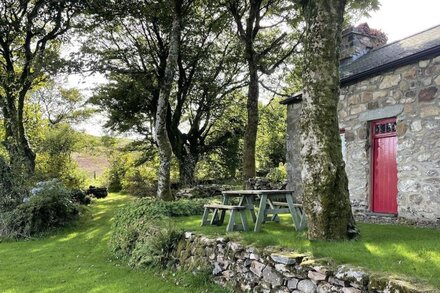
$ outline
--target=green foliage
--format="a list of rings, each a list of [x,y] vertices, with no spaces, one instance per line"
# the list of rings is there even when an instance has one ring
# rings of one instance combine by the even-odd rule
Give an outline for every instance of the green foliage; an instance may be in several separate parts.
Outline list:
[[[131,168],[126,171],[124,177],[122,181],[122,189],[129,194],[140,197],[153,196],[156,192],[157,187],[155,183],[157,176],[157,170],[158,169],[144,165],[136,168]]]
[[[25,202],[19,205],[13,211],[6,213],[4,226],[5,224],[6,236],[18,238],[29,237],[49,230],[50,229],[63,226],[78,217],[79,211],[78,205],[72,202],[71,196],[71,191],[66,188],[63,184],[55,180],[45,182],[41,182],[32,191],[33,195],[26,199]]]
[[[112,160],[110,167],[106,174],[107,178],[107,184],[109,192],[118,192],[122,190],[122,182],[124,175],[125,177],[126,169],[125,162],[122,157],[117,157]]]
[[[96,111],[92,109],[88,109],[84,107],[84,98],[79,90],[75,88],[64,88],[53,81],[49,81],[46,85],[35,90],[32,94],[31,102],[35,105],[38,105],[42,113],[44,118],[48,121],[50,125],[55,125],[61,123],[76,123],[88,118]]]
[[[269,173],[265,176],[272,182],[281,182],[287,178],[287,172],[284,164],[280,163],[278,167],[270,169]]]
[[[212,152],[204,156],[197,167],[197,178],[202,180],[207,179],[234,179],[240,177],[239,172],[242,165],[243,147],[243,138],[246,121],[246,100],[242,93],[236,93],[230,106],[224,110],[221,116],[213,127],[212,133],[222,133],[226,128],[230,130],[229,135],[223,137],[219,140],[213,141],[214,138],[208,137],[208,142],[215,146]]]
[[[171,252],[180,238],[182,231],[175,228],[175,225],[169,225],[170,220],[169,217],[177,217],[193,215],[200,215],[203,211],[203,205],[207,202],[200,200],[181,200],[173,202],[167,202],[143,198],[137,200],[123,208],[117,213],[113,227],[113,233],[110,240],[110,249],[115,257],[126,260],[132,266],[163,266],[172,261]]]
[[[84,205],[87,205],[91,203],[91,198],[85,194],[86,193],[79,189],[74,189],[70,191],[70,197],[73,202],[76,203]]]
[[[110,192],[116,192],[123,191],[133,195],[141,197],[154,195],[156,191],[155,183],[157,179],[158,160],[156,156],[140,165],[138,166],[140,154],[137,152],[115,150],[111,156],[112,158],[110,167],[106,174],[107,180],[107,185]]]
[[[286,106],[279,104],[280,99],[275,99],[269,104],[264,106],[260,104],[260,119],[259,130],[257,138],[257,142],[256,153],[258,170],[268,172],[270,169],[278,167],[280,163],[285,163],[286,159],[286,130],[287,126],[286,123],[287,115]]]
[[[74,188],[83,187],[85,180],[85,176],[80,172],[76,163],[72,160],[71,156],[79,139],[79,134],[72,129],[70,125],[66,124],[60,124],[55,126],[47,127],[44,136],[44,138],[37,149],[36,172],[36,180],[47,180],[53,178],[57,178],[63,181],[66,186]]]
[[[13,209],[22,202],[23,198],[27,196],[28,192],[26,187],[26,183],[20,174],[15,174],[14,170],[11,169],[0,154],[0,214],[3,212],[9,211]]]
[[[174,252],[178,242],[183,234],[183,230],[176,229],[171,223],[166,224],[166,223],[158,221],[152,221],[147,224],[144,229],[140,230],[134,247],[129,260],[129,265],[133,267],[160,267],[164,268],[174,263],[173,251]]]

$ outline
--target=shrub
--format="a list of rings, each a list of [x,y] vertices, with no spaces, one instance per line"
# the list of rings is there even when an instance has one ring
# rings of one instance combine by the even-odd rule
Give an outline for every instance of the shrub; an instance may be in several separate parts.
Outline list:
[[[117,213],[113,227],[113,233],[110,240],[110,250],[116,258],[125,260],[132,266],[165,266],[170,262],[172,262],[171,253],[183,233],[174,227],[169,225],[168,217],[188,216],[193,215],[202,214],[205,201],[199,200],[182,200],[171,202],[167,202],[151,199],[143,198],[137,200],[123,208]]]
[[[71,191],[70,192],[70,198],[71,198],[73,202],[84,205],[87,205],[91,203],[91,199],[90,197],[86,195],[86,193],[79,189],[75,189]]]
[[[123,190],[129,194],[139,197],[144,197],[150,195],[155,194],[157,189],[155,177],[155,172],[148,172],[149,167],[139,167],[137,168],[132,168],[128,170],[122,182]]]
[[[42,182],[38,184],[36,188],[31,191],[33,195],[25,199],[25,202],[16,207],[13,211],[9,212],[4,218],[5,233],[10,237],[20,238],[27,237],[44,232],[50,229],[63,226],[77,217],[79,213],[78,205],[72,201],[70,191],[64,187],[62,183],[56,180]]]
[[[140,231],[139,235],[134,247],[128,264],[133,267],[166,267],[173,264],[175,260],[173,254],[178,242],[183,235],[183,231],[177,229],[169,223],[166,223],[162,221],[154,220],[156,221],[150,221],[145,230]]]
[[[287,177],[287,172],[284,164],[280,163],[278,167],[274,168],[272,168],[269,172],[266,177],[267,178],[272,182],[280,182],[286,179]]]
[[[36,178],[39,180],[46,180],[50,178],[59,178],[67,187],[76,188],[84,186],[86,178],[85,174],[79,170],[78,165],[72,159],[71,154],[75,149],[75,145],[80,138],[79,134],[72,129],[68,124],[59,124],[46,129],[43,140],[37,145],[36,150],[38,154],[36,162]]]

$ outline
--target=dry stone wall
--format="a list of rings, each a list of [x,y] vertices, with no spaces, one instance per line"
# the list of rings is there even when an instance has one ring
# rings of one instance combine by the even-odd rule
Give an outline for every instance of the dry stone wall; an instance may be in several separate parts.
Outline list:
[[[273,248],[259,249],[244,246],[239,243],[223,238],[210,238],[187,232],[178,244],[175,253],[178,268],[184,270],[195,272],[207,272],[212,275],[215,281],[220,284],[231,288],[236,292],[276,292],[321,293],[339,292],[346,293],[377,292],[436,292],[428,288],[417,289],[415,286],[401,280],[390,280],[383,276],[370,274],[362,269],[343,265],[339,266],[329,265],[329,261],[323,259],[319,260],[313,259],[304,254],[300,254],[289,251],[281,251]]]
[[[340,127],[345,128],[347,157],[346,168],[349,178],[349,188],[354,209],[358,212],[365,212],[369,210],[370,192],[370,145],[369,124],[371,120],[392,117],[397,117],[397,126],[398,146],[397,153],[398,175],[398,211],[399,217],[421,221],[429,221],[434,222],[440,220],[440,56],[434,58],[420,61],[397,69],[379,76],[373,77],[341,89],[339,108]]]

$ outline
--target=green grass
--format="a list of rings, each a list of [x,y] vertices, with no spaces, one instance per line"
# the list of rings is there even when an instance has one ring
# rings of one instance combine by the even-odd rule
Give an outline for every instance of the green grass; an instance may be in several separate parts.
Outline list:
[[[60,230],[51,236],[30,241],[8,242],[0,243],[0,292],[143,292],[190,292],[213,291],[222,292],[220,288],[207,283],[205,276],[196,277],[191,275],[179,274],[174,276],[169,272],[161,272],[149,270],[133,270],[123,264],[113,260],[108,252],[107,243],[110,233],[112,219],[117,209],[126,203],[131,198],[123,195],[111,194],[107,199],[95,201],[91,206],[90,211],[80,221],[71,227]]]
[[[331,242],[315,241],[308,241],[305,232],[296,232],[288,218],[283,216],[281,224],[271,223],[262,224],[263,229],[260,233],[248,232],[236,232],[227,234],[230,238],[238,240],[246,244],[259,247],[274,246],[289,248],[299,252],[310,254],[317,258],[327,257],[332,259],[338,264],[350,264],[366,268],[371,271],[391,275],[396,277],[431,285],[435,288],[440,288],[440,231],[435,229],[419,228],[397,225],[359,224],[361,231],[361,239],[357,241]],[[197,217],[193,216],[180,219],[176,222],[180,227],[188,231],[198,232],[209,235],[226,235],[225,226],[208,226],[200,227],[201,216]]]

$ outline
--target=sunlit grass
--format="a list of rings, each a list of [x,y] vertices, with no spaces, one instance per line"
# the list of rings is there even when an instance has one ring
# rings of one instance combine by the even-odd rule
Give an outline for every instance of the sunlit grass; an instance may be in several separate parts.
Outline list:
[[[282,216],[280,224],[274,223],[263,224],[263,229],[260,233],[248,232],[241,232],[225,233],[225,226],[200,226],[201,215],[180,219],[175,223],[183,229],[215,236],[227,236],[247,244],[259,247],[274,246],[289,248],[299,252],[310,254],[317,258],[326,257],[333,259],[337,264],[350,264],[363,267],[374,272],[393,275],[412,281],[427,283],[436,288],[440,288],[440,229],[419,228],[397,225],[359,224],[362,237],[356,241],[333,242],[309,241],[305,232],[296,232],[288,217]]]
[[[0,243],[0,292],[161,292],[176,292],[219,291],[219,288],[206,283],[206,279],[202,279],[187,275],[172,276],[169,272],[160,272],[148,270],[132,270],[124,264],[114,261],[108,251],[107,246],[111,225],[115,212],[133,198],[117,194],[111,194],[108,198],[94,202],[79,222],[50,236],[30,241],[8,242]]]

